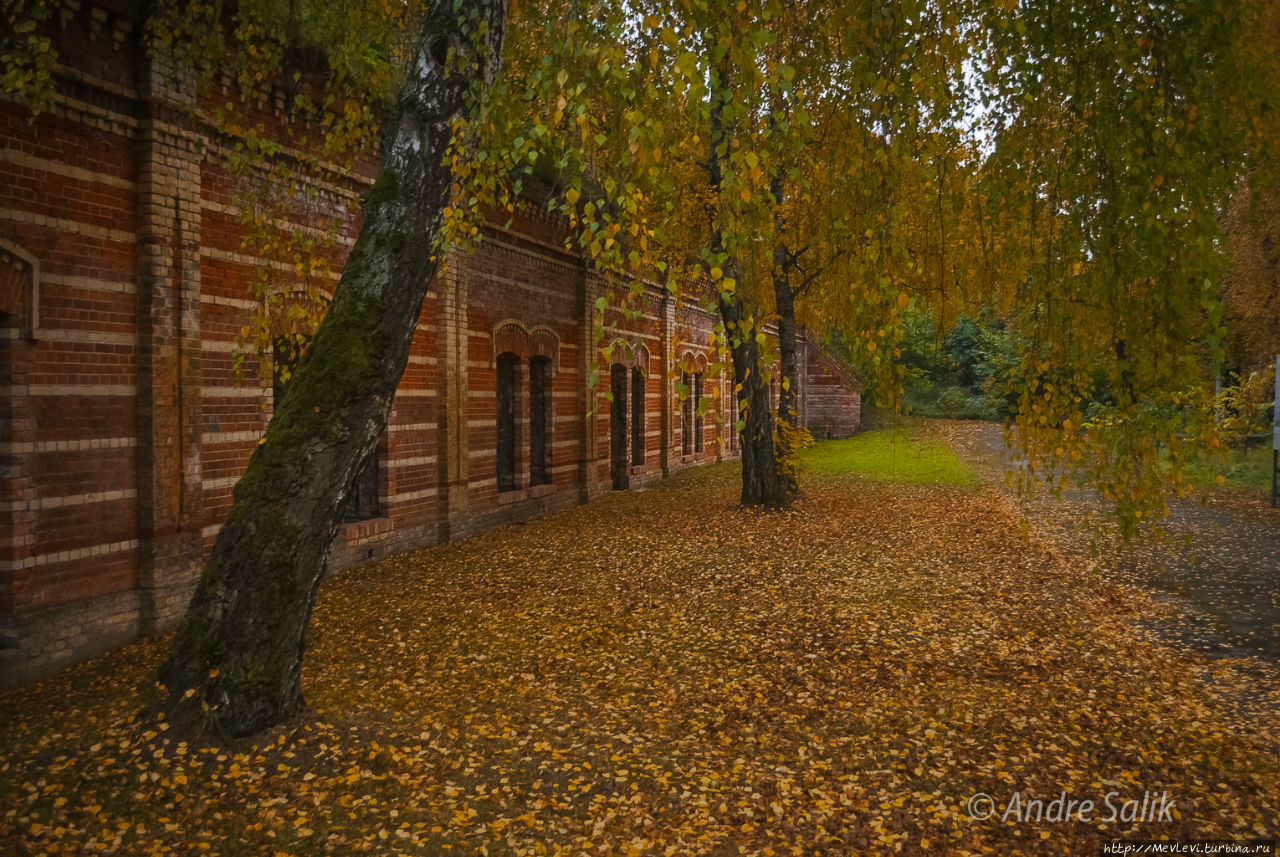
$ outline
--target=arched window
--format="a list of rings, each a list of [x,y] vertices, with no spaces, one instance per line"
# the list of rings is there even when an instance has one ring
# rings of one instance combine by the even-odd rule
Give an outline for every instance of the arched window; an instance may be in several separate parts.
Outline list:
[[[631,369],[631,465],[636,466],[642,466],[645,462],[645,376],[641,368],[636,367]]]
[[[379,491],[381,444],[369,453],[369,455],[358,471],[349,492],[347,506],[343,517],[346,522],[356,522],[378,517],[380,513]]]
[[[517,379],[519,362],[518,355],[509,352],[498,355],[496,362],[496,464],[497,488],[499,492],[512,491],[517,488],[517,429],[518,395]]]
[[[535,356],[530,363],[530,486],[551,483],[551,456],[552,446],[550,439],[552,430],[551,359],[545,356]]]
[[[36,258],[22,248],[0,238],[0,316],[12,316],[3,323],[13,323],[27,338],[36,339],[39,319],[40,264]]]
[[[272,341],[272,359],[273,381],[272,395],[273,411],[278,411],[288,390],[302,354],[309,344],[312,337],[300,334],[275,336]]]
[[[612,486],[614,490],[626,489],[629,485],[629,473],[627,469],[627,437],[626,433],[628,373],[627,367],[619,363],[614,363],[610,370],[610,469]]]

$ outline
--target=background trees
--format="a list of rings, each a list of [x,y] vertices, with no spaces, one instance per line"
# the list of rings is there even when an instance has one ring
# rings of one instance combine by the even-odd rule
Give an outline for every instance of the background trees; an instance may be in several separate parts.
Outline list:
[[[1219,212],[1254,162],[1275,157],[1275,124],[1272,103],[1255,87],[1276,77],[1275,59],[1257,52],[1250,35],[1268,28],[1265,8],[1237,3],[1175,2],[1110,5],[1081,4],[1023,5],[1010,17],[995,7],[982,16],[985,38],[981,94],[994,146],[983,167],[995,195],[1015,214],[1025,246],[1009,318],[1026,343],[1011,391],[1017,395],[1018,441],[1031,460],[1031,478],[1065,464],[1078,482],[1098,485],[1128,527],[1163,510],[1165,492],[1181,490],[1178,468],[1202,443],[1216,443],[1198,405],[1224,355],[1217,285],[1224,269]],[[1097,405],[1082,431],[1089,403]]]

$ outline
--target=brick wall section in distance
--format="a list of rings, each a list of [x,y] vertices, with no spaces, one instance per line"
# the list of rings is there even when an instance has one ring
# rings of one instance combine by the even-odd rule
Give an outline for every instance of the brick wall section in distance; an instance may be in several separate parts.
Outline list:
[[[799,337],[804,369],[801,381],[801,402],[800,409],[803,422],[817,439],[846,437],[858,431],[860,426],[861,384],[847,368],[824,350],[809,336],[802,333]]]

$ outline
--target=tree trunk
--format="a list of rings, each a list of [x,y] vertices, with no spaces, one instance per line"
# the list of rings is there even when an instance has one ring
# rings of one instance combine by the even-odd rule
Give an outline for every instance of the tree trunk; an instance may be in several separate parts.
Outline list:
[[[340,525],[350,484],[386,427],[391,402],[405,367],[422,302],[436,268],[436,241],[452,183],[445,157],[455,119],[466,112],[473,85],[490,82],[500,65],[506,20],[506,0],[435,0],[423,25],[409,78],[399,95],[383,138],[383,166],[364,206],[364,223],[325,318],[300,363],[284,399],[234,491],[234,505],[220,533],[161,673],[171,715],[193,720],[207,704],[207,717],[231,735],[249,734],[285,720],[301,706],[300,672],[307,624],[331,543]]]
[[[767,387],[759,367],[759,356],[756,338],[757,323],[748,317],[741,299],[735,296],[729,300],[720,299],[719,307],[730,344],[735,381],[740,387],[739,400],[747,404],[741,415],[744,425],[740,433],[742,489],[740,503],[745,506],[762,506],[770,508],[786,508],[792,498],[778,469],[775,451],[773,418],[770,412]]]
[[[750,312],[736,288],[730,292],[720,292],[717,302],[732,356],[736,384],[740,387],[739,400],[746,403],[740,418],[745,422],[740,434],[742,486],[741,505],[786,508],[791,498],[787,483],[780,477],[775,454],[773,423],[769,407],[768,392],[759,363],[759,353],[756,336],[759,330],[759,316]],[[725,88],[729,79],[727,74],[714,74],[711,89],[708,176],[713,200],[720,200],[723,174],[723,159],[727,157],[729,136],[724,121]],[[724,243],[723,236],[713,213],[709,247],[715,256],[724,258],[720,265],[725,276],[740,283],[736,266]]]
[[[783,481],[785,490],[790,494],[796,493],[798,489],[795,472],[795,456],[798,450],[799,415],[798,410],[798,372],[796,342],[795,293],[791,287],[786,268],[778,266],[777,257],[781,255],[785,262],[785,248],[780,246],[776,249],[773,277],[778,325],[781,381],[777,406],[778,427],[775,453],[778,460],[779,478]]]
[[[796,432],[800,429],[798,410],[798,368],[797,364],[795,308],[796,291],[792,287],[790,278],[792,262],[786,246],[782,241],[782,222],[778,214],[784,198],[785,188],[781,169],[771,178],[770,189],[775,207],[774,223],[775,235],[772,275],[776,311],[778,315],[778,329],[781,379],[777,409],[778,424],[775,453],[778,463],[779,476],[788,494],[795,494],[798,490],[795,468],[795,457],[798,445]]]

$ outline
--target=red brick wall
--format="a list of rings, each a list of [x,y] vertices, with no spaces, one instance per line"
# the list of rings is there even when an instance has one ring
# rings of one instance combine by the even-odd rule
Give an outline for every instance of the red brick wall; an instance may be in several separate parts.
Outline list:
[[[136,202],[138,179],[134,153],[139,123],[135,113],[132,58],[124,47],[137,23],[127,15],[82,10],[65,3],[56,22],[62,53],[76,60],[76,70],[61,81],[54,105],[33,124],[23,108],[0,102],[0,249],[9,248],[0,265],[18,273],[19,295],[6,295],[0,322],[0,481],[0,669],[30,661],[46,671],[57,660],[83,656],[137,634],[138,536],[137,487],[132,477],[137,465],[137,391]],[[44,615],[60,606],[97,600],[99,625],[82,628],[78,611],[64,611],[59,641],[33,631],[16,618]]]
[[[801,334],[798,338],[804,370],[801,382],[801,416],[804,424],[817,439],[846,437],[857,432],[860,426],[861,385],[846,367],[825,351],[812,339]]]
[[[253,306],[249,288],[256,270],[277,264],[247,253],[217,142],[193,132],[167,79],[136,47],[140,26],[127,3],[101,8],[67,3],[52,28],[67,69],[50,108],[32,123],[23,108],[0,102],[0,687],[35,677],[176,620],[231,503],[231,492],[271,414],[272,392],[247,357],[241,386],[234,381],[234,340]],[[708,368],[717,361],[708,346],[716,319],[695,302],[651,285],[635,300],[614,299],[606,283],[565,246],[565,224],[549,216],[530,213],[501,228],[492,225],[474,256],[453,255],[429,292],[381,448],[377,515],[345,526],[332,550],[329,567],[338,569],[580,503],[610,489],[609,367],[613,361],[645,371],[644,463],[632,464],[628,422],[626,480],[634,488],[678,469],[732,455],[730,386],[707,370],[702,449],[686,457],[677,385],[683,360]],[[809,418],[844,434],[857,428],[857,383],[814,347],[806,358]],[[520,356],[517,488],[499,493],[496,476],[496,357],[506,351]],[[529,361],[538,354],[552,358],[550,483],[531,486],[528,456]],[[327,185],[327,204],[355,212],[372,170]],[[358,220],[352,216],[331,255],[336,271],[354,239]],[[602,341],[594,339],[595,301],[610,296]],[[281,228],[314,224],[316,211],[298,211]]]

